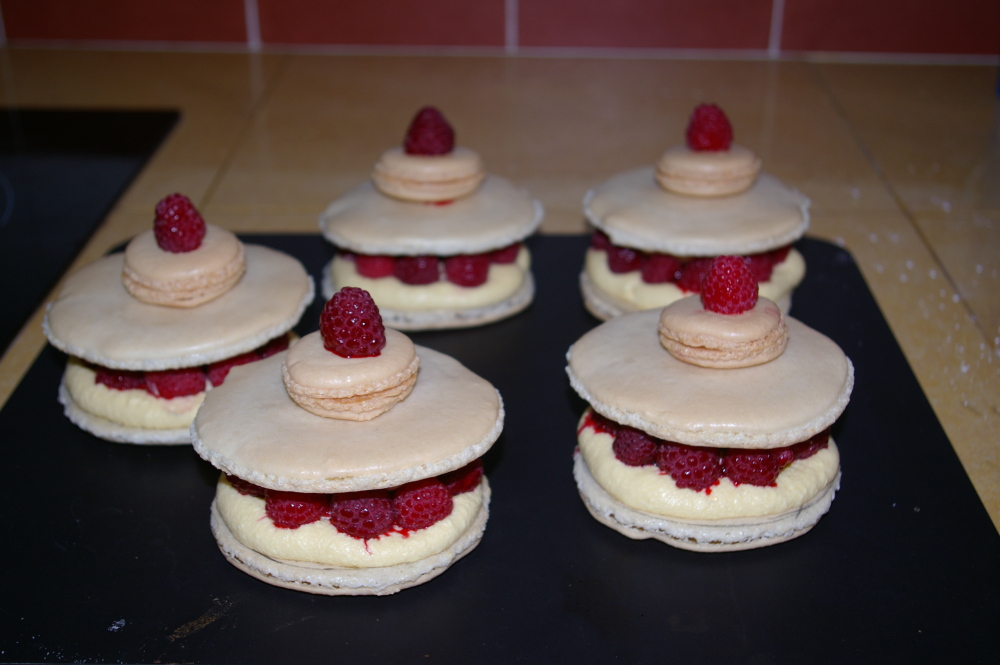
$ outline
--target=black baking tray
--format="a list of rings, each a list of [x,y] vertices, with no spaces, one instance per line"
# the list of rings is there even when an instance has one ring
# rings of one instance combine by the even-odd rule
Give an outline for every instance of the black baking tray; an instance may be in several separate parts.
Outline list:
[[[546,236],[530,240],[538,289],[534,306],[512,319],[478,329],[413,334],[414,341],[453,355],[500,389],[508,412],[504,432],[485,460],[494,496],[489,525],[480,546],[439,578],[389,597],[325,597],[270,586],[236,570],[219,554],[207,523],[217,472],[186,447],[140,447],[103,442],[75,428],[63,416],[55,395],[65,356],[46,347],[0,414],[4,537],[0,602],[0,662],[256,663],[406,662],[463,663],[782,663],[997,662],[1000,618],[1000,539],[848,252],[815,239],[799,241],[810,271],[795,296],[793,314],[841,344],[858,372],[852,401],[833,430],[842,454],[843,482],[830,512],[804,537],[776,546],[745,552],[702,554],[678,550],[655,541],[632,541],[592,520],[577,495],[571,472],[576,423],[585,405],[570,389],[564,371],[566,348],[597,323],[582,307],[576,281],[588,239],[582,236]],[[316,234],[247,237],[294,254],[317,279],[332,250]],[[318,302],[299,326],[301,334],[318,328]]]

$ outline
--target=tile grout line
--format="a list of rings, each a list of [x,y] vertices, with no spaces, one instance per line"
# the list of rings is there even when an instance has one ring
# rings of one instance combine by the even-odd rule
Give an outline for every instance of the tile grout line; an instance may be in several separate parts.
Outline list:
[[[992,338],[982,330],[979,319],[971,309],[967,300],[962,294],[957,282],[948,271],[944,263],[917,223],[913,214],[901,198],[876,158],[861,139],[856,130],[825,77],[816,63],[809,63],[815,77],[826,94],[834,110],[847,127],[856,144],[888,193],[940,270],[945,279],[955,293],[959,295],[963,310],[986,341]]]
[[[276,70],[269,83],[265,83],[257,100],[253,103],[245,123],[209,183],[202,198],[197,205],[201,209],[206,208],[210,203],[214,195],[239,151],[251,134],[254,125],[262,108],[266,106],[294,56],[290,55],[283,55]],[[251,77],[255,79],[259,78],[260,54],[250,54]],[[254,81],[250,81],[252,89]]]

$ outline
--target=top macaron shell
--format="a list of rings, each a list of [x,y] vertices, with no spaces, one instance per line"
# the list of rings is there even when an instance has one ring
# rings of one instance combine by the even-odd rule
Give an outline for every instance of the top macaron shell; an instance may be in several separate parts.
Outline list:
[[[70,277],[55,300],[49,305],[43,325],[50,342],[65,353],[114,369],[155,371],[207,364],[253,350],[269,340],[287,332],[295,325],[314,296],[314,283],[300,262],[287,254],[263,246],[246,245],[246,272],[233,288],[213,300],[193,308],[177,308],[144,303],[131,296],[122,284],[123,253],[112,254],[84,267]]]
[[[714,256],[724,254],[751,254],[784,246],[800,238],[809,226],[809,200],[800,193],[785,186],[775,177],[762,173],[748,190],[736,195],[721,197],[697,197],[674,194],[663,189],[655,180],[655,167],[646,167],[616,175],[589,192],[584,201],[584,211],[587,218],[595,227],[606,233],[613,244],[653,252],[661,252],[679,256]]]
[[[501,397],[492,385],[447,355],[416,345],[420,368],[415,386],[407,398],[373,420],[360,422],[319,417],[297,406],[287,394],[280,369],[286,352],[232,370],[223,385],[209,392],[190,430],[196,452],[216,467],[262,487],[290,491],[331,493],[388,488],[458,469],[487,452],[502,431],[504,412]]]
[[[535,231],[541,222],[544,213],[540,203],[505,179],[494,175],[487,175],[477,190],[470,195],[442,205],[402,201],[382,194],[369,179],[334,201],[320,217],[320,228],[325,238],[340,248],[366,254],[385,254],[397,256],[433,255],[444,256],[479,253],[501,248],[524,239]]]
[[[778,358],[761,365],[736,369],[708,369],[674,359],[661,345],[658,335],[659,310],[649,310],[613,318],[584,335],[569,349],[567,370],[572,387],[601,414],[617,422],[640,429],[655,437],[694,446],[749,448],[776,448],[803,441],[830,426],[846,408],[854,382],[853,364],[833,341],[791,317],[785,317],[790,332],[786,349]]]

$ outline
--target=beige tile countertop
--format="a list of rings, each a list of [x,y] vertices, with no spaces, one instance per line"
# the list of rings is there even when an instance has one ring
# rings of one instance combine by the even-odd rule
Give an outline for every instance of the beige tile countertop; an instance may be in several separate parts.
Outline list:
[[[526,186],[547,207],[543,233],[584,232],[581,201],[586,191],[615,172],[653,162],[666,146],[680,142],[691,108],[704,100],[721,104],[732,120],[738,141],[757,151],[769,171],[812,198],[810,235],[844,245],[852,254],[994,522],[1000,528],[1000,289],[1000,118],[996,66],[841,64],[802,61],[412,56],[138,52],[0,48],[0,103],[6,106],[65,108],[177,108],[182,120],[79,255],[76,268],[149,226],[156,201],[177,190],[191,197],[208,221],[242,232],[317,232],[317,216],[332,198],[367,177],[380,151],[399,142],[413,112],[427,103],[441,107],[457,130],[459,142],[477,148],[491,170]],[[39,308],[0,361],[0,402],[5,402],[44,345]]]

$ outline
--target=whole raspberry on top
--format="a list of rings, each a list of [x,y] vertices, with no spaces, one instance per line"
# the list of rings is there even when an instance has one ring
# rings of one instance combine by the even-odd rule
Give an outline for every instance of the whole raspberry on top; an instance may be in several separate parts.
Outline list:
[[[200,247],[206,231],[205,222],[190,200],[182,194],[175,193],[161,200],[157,205],[155,210],[154,233],[158,246],[165,251],[179,253],[192,251]]]
[[[427,106],[420,109],[409,126],[404,143],[405,154],[430,156],[447,154],[453,151],[454,145],[454,130],[438,109],[431,106]]]
[[[739,256],[726,255],[714,258],[701,285],[701,298],[705,309],[722,314],[740,314],[755,307],[758,297],[758,285],[746,259]]]
[[[333,296],[326,304],[320,317],[320,331],[326,349],[344,358],[372,357],[380,354],[386,343],[384,326],[377,306],[368,292],[357,287],[344,287]]]
[[[686,132],[687,146],[694,151],[721,151],[729,149],[733,138],[733,130],[723,110],[714,104],[701,104],[695,108],[691,116]]]

